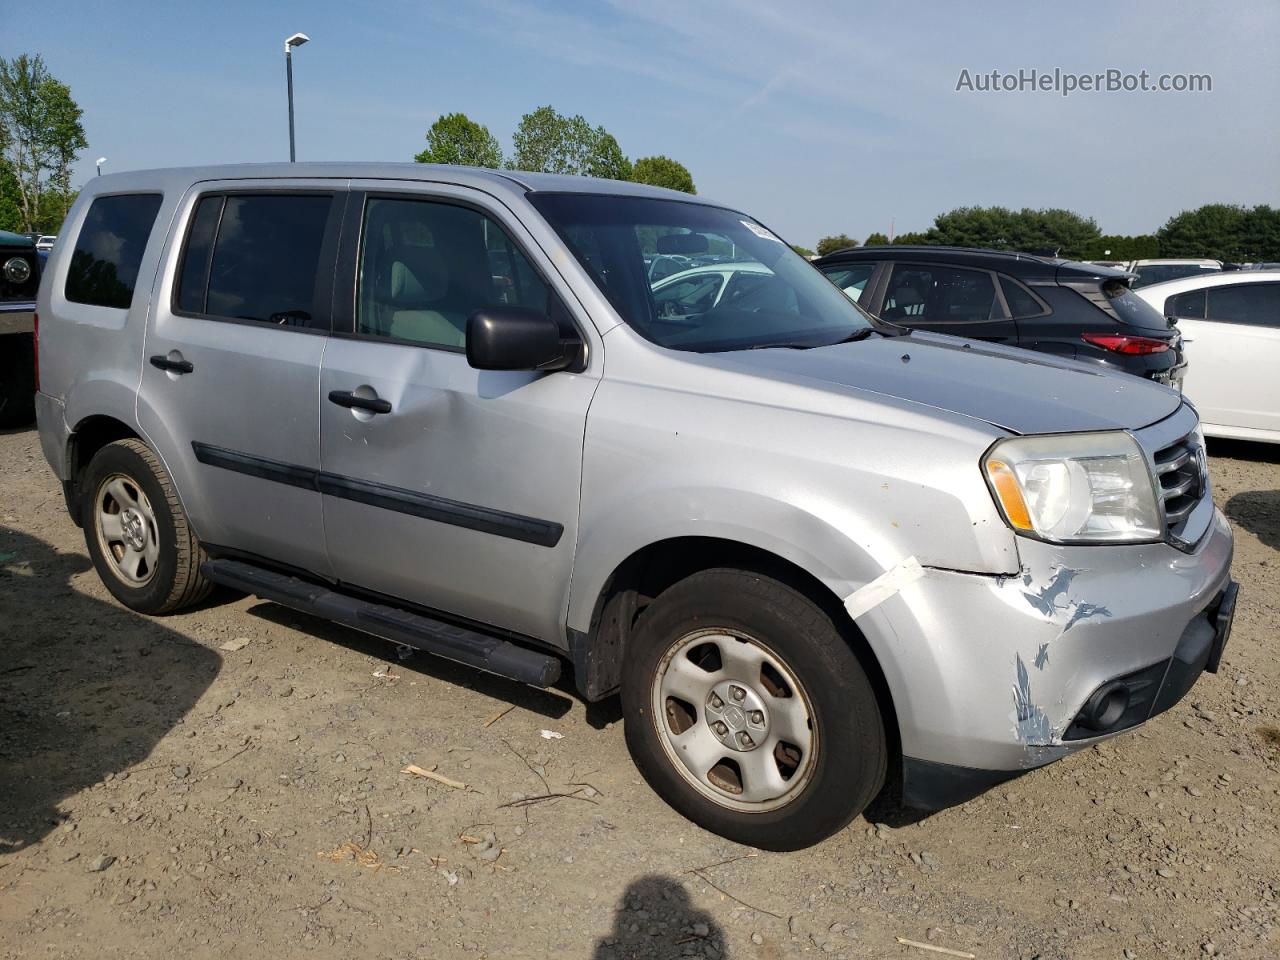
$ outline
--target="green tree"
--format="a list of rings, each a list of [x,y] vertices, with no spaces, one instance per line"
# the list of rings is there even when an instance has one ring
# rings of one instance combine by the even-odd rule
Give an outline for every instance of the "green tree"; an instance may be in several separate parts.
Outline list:
[[[657,186],[692,194],[697,194],[693,179],[687,168],[680,163],[663,155],[640,158],[635,162],[631,178],[635,182]]]
[[[865,247],[887,245],[890,243],[889,238],[884,234],[880,232],[874,232],[865,239],[863,246]]]
[[[803,257],[808,258],[815,256],[814,251],[796,244],[789,244],[792,250]]]
[[[894,241],[895,244],[902,245],[924,245],[935,244],[940,241],[933,240],[932,231],[926,231],[924,232],[909,232],[897,235]]]
[[[1249,262],[1264,261],[1280,261],[1280,209],[1274,209],[1267,205],[1259,205],[1248,211],[1243,218],[1240,227],[1239,252],[1241,261]]]
[[[1082,259],[1097,260],[1105,259],[1122,261],[1160,257],[1160,246],[1158,238],[1153,235],[1128,236],[1124,235],[1103,235],[1085,245]]]
[[[1017,212],[1001,207],[964,207],[936,216],[934,225],[927,233],[929,243],[959,246],[1058,254],[1075,259],[1083,256],[1087,245],[1099,238],[1100,232],[1093,220],[1064,209],[1023,209]]]
[[[623,153],[620,146],[614,137],[605,131],[603,127],[597,127],[594,132],[595,138],[587,163],[586,175],[601,178],[628,181],[633,177],[633,164]]]
[[[846,234],[822,237],[817,243],[816,248],[818,255],[823,256],[842,249],[855,247],[859,244]]]
[[[41,202],[50,185],[64,199],[70,195],[70,172],[77,156],[87,145],[81,118],[82,112],[71,97],[69,88],[52,77],[41,57],[23,54],[10,60],[0,59],[0,164],[8,169],[17,188],[17,205],[23,230],[34,230],[42,227]]]
[[[1184,211],[1174,216],[1157,232],[1162,256],[1208,258],[1237,262],[1280,259],[1280,212],[1265,205],[1252,208],[1223,204],[1209,204],[1190,211]]]
[[[490,168],[500,168],[504,160],[497,140],[484,125],[474,122],[461,112],[440,116],[432,125],[426,135],[427,147],[415,156],[415,161],[421,163],[451,164]]]
[[[543,106],[523,116],[513,137],[514,153],[509,162],[510,168],[539,172],[609,177],[615,179],[629,179],[632,171],[631,164],[623,154],[615,138],[599,125],[593,129],[581,115],[566,117],[558,113],[550,106]]]

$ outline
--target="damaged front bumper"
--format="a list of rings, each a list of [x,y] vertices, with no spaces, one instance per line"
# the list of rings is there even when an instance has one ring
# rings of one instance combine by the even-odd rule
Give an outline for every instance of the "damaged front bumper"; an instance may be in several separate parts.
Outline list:
[[[1231,581],[1232,536],[1225,517],[1215,508],[1208,530],[1191,552],[1163,544],[1088,546],[1058,546],[1030,540],[1019,543],[1022,573],[1008,578],[933,569],[872,612],[868,634],[874,646],[893,644],[890,672],[904,755],[904,802],[934,809],[1143,723],[1180,700],[1204,670],[1216,668],[1234,610],[1235,586]]]

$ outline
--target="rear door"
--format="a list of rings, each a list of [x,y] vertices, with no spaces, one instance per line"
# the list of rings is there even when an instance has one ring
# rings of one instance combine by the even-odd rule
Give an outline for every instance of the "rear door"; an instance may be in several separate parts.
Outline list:
[[[549,261],[511,212],[481,191],[441,184],[356,183],[349,203],[340,259],[339,330],[325,355],[320,386],[321,455],[326,537],[334,571],[344,583],[564,646],[563,619],[576,540],[583,439],[588,407],[603,361],[590,339],[586,371],[552,373],[481,371],[469,366],[465,353],[466,318],[477,309],[505,304],[547,311],[586,339],[589,325]]]
[[[1280,432],[1280,391],[1275,387],[1276,372],[1280,367],[1280,283],[1266,282],[1217,286],[1169,297],[1164,311],[1178,321],[1188,361],[1184,390],[1206,424],[1235,428]]]
[[[878,314],[883,319],[907,327],[1017,346],[1018,328],[1008,312],[993,273],[983,270],[932,264],[897,262],[891,266]]]
[[[174,478],[196,531],[206,542],[329,576],[316,474],[319,467],[319,368],[330,330],[334,259],[346,189],[329,180],[249,183],[243,181],[199,184],[181,204],[147,335],[138,417]]]

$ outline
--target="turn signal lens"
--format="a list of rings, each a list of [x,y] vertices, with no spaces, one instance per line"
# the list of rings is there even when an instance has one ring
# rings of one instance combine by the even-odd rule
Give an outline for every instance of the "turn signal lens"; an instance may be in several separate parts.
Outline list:
[[[988,460],[986,466],[992,485],[1000,500],[1006,517],[1015,529],[1032,530],[1033,526],[1015,474],[1009,465],[999,460]]]
[[[1147,337],[1094,333],[1086,333],[1081,335],[1082,340],[1093,345],[1112,352],[1129,355],[1145,355],[1164,352],[1170,350],[1170,344],[1166,341]]]

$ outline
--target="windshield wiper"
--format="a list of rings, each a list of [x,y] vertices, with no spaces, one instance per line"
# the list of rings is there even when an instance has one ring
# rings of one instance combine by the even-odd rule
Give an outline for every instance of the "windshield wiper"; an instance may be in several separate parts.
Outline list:
[[[880,332],[871,327],[865,327],[854,331],[846,337],[829,344],[824,344],[824,346],[829,346],[855,342],[865,339],[874,333]]]

